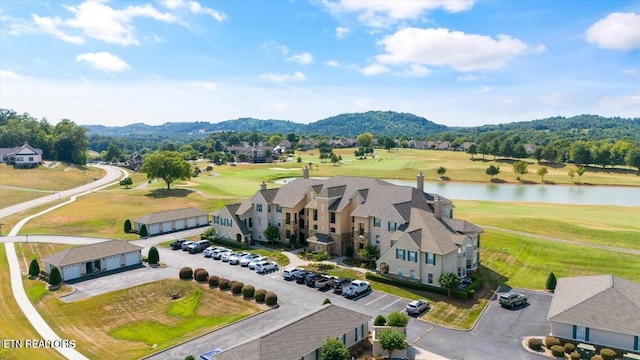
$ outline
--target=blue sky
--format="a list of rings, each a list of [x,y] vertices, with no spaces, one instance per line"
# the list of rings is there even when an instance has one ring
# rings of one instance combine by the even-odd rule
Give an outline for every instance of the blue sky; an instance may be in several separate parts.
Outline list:
[[[447,126],[474,126],[589,113],[607,116],[640,117],[640,2],[609,0],[519,0],[387,0],[192,1],[188,0],[88,1],[4,0],[0,2],[0,106],[56,123],[65,117],[79,124],[125,125],[136,122],[159,124],[170,121],[201,121],[216,122],[243,117],[290,120],[304,124],[342,113],[375,110],[409,112]]]

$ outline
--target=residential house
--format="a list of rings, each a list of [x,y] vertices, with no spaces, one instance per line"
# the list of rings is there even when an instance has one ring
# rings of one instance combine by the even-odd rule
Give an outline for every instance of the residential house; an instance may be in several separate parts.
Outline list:
[[[126,167],[127,165],[131,170],[135,171],[139,171],[142,165],[143,161],[143,157],[140,153],[136,152],[135,152],[130,155],[130,157],[127,161]]]
[[[58,268],[63,281],[77,280],[94,275],[111,271],[126,269],[132,269],[141,266],[142,262],[141,252],[142,246],[133,245],[126,241],[113,240],[71,248],[51,255],[42,259],[44,266],[44,270],[48,275],[54,266]]]
[[[6,164],[21,168],[31,168],[36,167],[42,163],[42,149],[31,147],[26,141],[22,146],[10,148],[0,148],[0,163],[4,162]]]
[[[327,338],[337,338],[349,348],[368,337],[368,324],[371,318],[367,315],[356,312],[331,304],[326,304],[308,313],[293,319],[250,340],[213,356],[212,359],[219,360],[315,360],[320,358],[320,351]]]
[[[134,230],[139,233],[143,224],[146,226],[149,237],[150,236],[178,231],[210,225],[208,212],[192,207],[185,208],[164,211],[149,214],[134,220]]]
[[[361,177],[337,176],[323,180],[309,178],[309,169],[305,167],[303,177],[289,182],[278,189],[267,189],[264,181],[260,190],[250,199],[240,204],[228,205],[216,214],[243,223],[249,232],[251,241],[266,241],[263,234],[268,225],[278,226],[281,241],[287,243],[295,241],[317,252],[327,252],[332,255],[343,255],[350,251],[358,251],[370,243],[379,248],[381,256],[378,262],[378,270],[424,283],[434,284],[443,272],[453,272],[463,276],[479,267],[480,228],[463,220],[453,219],[453,205],[450,200],[424,192],[424,175],[418,174],[416,187],[395,185],[380,179]],[[232,234],[221,223],[215,224],[215,217],[213,226],[217,234],[227,233],[229,238],[246,239],[239,226]]]
[[[551,334],[557,337],[593,344],[636,352],[640,351],[640,284],[626,279],[611,275],[596,275],[594,276],[566,277],[558,279],[557,285],[550,305],[547,318],[551,323]]]
[[[271,159],[269,154],[273,154],[274,150],[273,146],[266,146],[261,143],[259,145],[253,146],[246,144],[242,145],[230,146],[225,149],[237,158],[241,155],[245,156],[248,162],[257,163],[264,163]]]

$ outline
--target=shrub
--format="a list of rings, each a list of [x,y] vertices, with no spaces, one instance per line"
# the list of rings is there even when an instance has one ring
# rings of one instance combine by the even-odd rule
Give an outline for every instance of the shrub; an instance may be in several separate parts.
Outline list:
[[[130,233],[132,229],[131,221],[128,219],[126,219],[124,223],[124,233]]]
[[[546,284],[546,289],[550,291],[554,291],[556,287],[557,283],[557,280],[555,274],[552,272],[550,272],[547,279]]]
[[[596,355],[592,356],[590,360],[603,360],[603,358],[599,355]]]
[[[142,224],[140,228],[140,232],[139,233],[140,237],[144,238],[148,237],[148,232],[147,228],[145,224]]]
[[[352,257],[354,253],[354,251],[352,247],[350,246],[349,245],[346,249],[345,253],[346,257]]]
[[[52,269],[50,274],[48,283],[53,286],[57,286],[61,284],[62,281],[61,276],[59,269],[55,266]]]
[[[576,351],[574,351],[569,354],[571,360],[580,360],[581,358],[581,354]]]
[[[565,343],[564,346],[564,350],[566,354],[570,354],[570,353],[574,352],[576,347],[575,346],[573,343]]]
[[[388,314],[387,319],[387,325],[390,326],[401,327],[405,327],[407,324],[409,320],[408,316],[406,313],[396,312],[392,312]]]
[[[37,259],[32,259],[32,260],[29,267],[29,276],[33,277],[37,277],[39,275],[40,271],[39,263],[38,263]]]
[[[184,360],[195,360],[195,357],[193,355],[189,355],[185,357]]]
[[[265,297],[265,301],[266,305],[272,306],[277,304],[277,295],[273,292],[270,291],[266,293]]]
[[[201,268],[196,268],[193,272],[194,277],[199,273],[197,272],[206,271],[205,269]]]
[[[603,348],[600,352],[600,356],[604,359],[602,360],[613,360],[615,359],[617,355],[615,351],[611,349],[607,348]]]
[[[529,338],[528,341],[528,347],[532,350],[537,351],[541,350],[542,346],[542,340],[539,338]]]
[[[551,348],[551,347],[556,345],[560,345],[560,341],[558,338],[551,336],[546,336],[545,339],[545,344],[547,348]]]
[[[374,326],[385,326],[387,321],[385,317],[382,315],[378,315],[374,320]]]
[[[154,246],[153,246],[149,249],[148,256],[148,263],[152,265],[154,265],[158,264],[159,260],[159,254],[157,248]]]
[[[218,287],[219,281],[219,277],[215,275],[211,275],[209,278],[208,283],[210,288],[214,288]]]
[[[259,289],[255,291],[254,297],[256,302],[264,302],[265,300],[266,294],[266,290],[264,289]]]
[[[242,290],[245,284],[239,281],[235,281],[231,283],[230,287],[232,294],[236,295],[242,293]]]
[[[246,285],[242,288],[242,292],[244,299],[250,299],[254,297],[255,292],[255,288],[251,285]]]
[[[202,283],[207,281],[209,276],[208,271],[201,269],[195,273],[195,280],[198,282]]]
[[[179,278],[183,280],[189,280],[193,279],[193,271],[191,267],[184,267],[180,269],[179,274]]]
[[[322,305],[331,304],[331,300],[329,298],[325,298],[323,301]]]
[[[553,356],[558,357],[563,357],[564,359],[564,347],[559,345],[552,345],[550,349],[552,353]]]
[[[230,284],[230,280],[229,280],[225,278],[221,278],[220,277],[218,287],[219,285],[220,290],[225,290],[229,289]]]

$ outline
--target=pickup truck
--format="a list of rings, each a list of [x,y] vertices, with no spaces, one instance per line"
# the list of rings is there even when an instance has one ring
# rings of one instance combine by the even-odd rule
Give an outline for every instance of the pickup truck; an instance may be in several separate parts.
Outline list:
[[[343,295],[346,297],[356,297],[371,291],[370,283],[366,281],[360,280],[353,280],[350,285],[343,289]]]
[[[511,292],[507,293],[503,293],[499,298],[499,304],[503,307],[508,307],[512,309],[517,306],[523,305],[527,303],[528,299],[527,295]]]

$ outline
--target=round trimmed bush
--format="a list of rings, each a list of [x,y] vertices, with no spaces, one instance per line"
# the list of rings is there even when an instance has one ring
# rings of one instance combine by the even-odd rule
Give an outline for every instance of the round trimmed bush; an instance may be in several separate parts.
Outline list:
[[[208,272],[206,270],[200,269],[200,271],[197,271],[195,274],[195,280],[202,283],[207,281],[209,276]]]
[[[537,351],[541,350],[542,346],[542,340],[539,338],[529,338],[528,341],[528,347],[532,350]]]
[[[565,343],[564,346],[564,350],[566,354],[570,354],[575,351],[575,345],[572,343]]]
[[[179,274],[179,278],[183,280],[189,280],[193,279],[193,271],[191,267],[184,267],[180,269]]]
[[[596,355],[592,356],[590,360],[603,360],[603,358],[599,355]]]
[[[615,351],[611,349],[607,348],[603,348],[600,352],[600,356],[604,359],[602,360],[614,360],[616,357],[617,356]]]
[[[230,280],[229,280],[225,278],[220,278],[219,281],[218,285],[221,291],[222,290],[228,290],[230,285]]]
[[[255,288],[251,285],[246,285],[242,288],[242,292],[244,299],[252,299],[254,296],[255,292]]]
[[[219,277],[215,275],[210,275],[209,278],[208,283],[210,288],[214,288],[218,287],[219,281]]]
[[[331,300],[329,298],[325,298],[323,301],[322,305],[331,304]]]
[[[581,354],[576,351],[574,351],[569,354],[571,360],[580,360],[581,358]]]
[[[385,317],[382,315],[378,315],[374,320],[374,326],[385,326],[387,321]]]
[[[232,294],[237,295],[241,293],[244,286],[244,283],[243,283],[239,281],[233,281],[230,286]]]
[[[564,357],[564,347],[559,345],[552,345],[550,349],[552,353],[553,356],[558,357]]]
[[[556,345],[560,345],[561,344],[559,339],[555,337],[551,336],[546,336],[545,339],[545,344],[547,348],[550,348]]]
[[[272,306],[277,304],[277,295],[273,292],[270,291],[266,293],[265,300],[266,305]]]
[[[205,269],[201,268],[196,268],[193,272],[194,277],[199,273],[197,272],[206,271]]]
[[[255,291],[254,296],[256,302],[264,302],[267,291],[264,289],[259,289]]]

